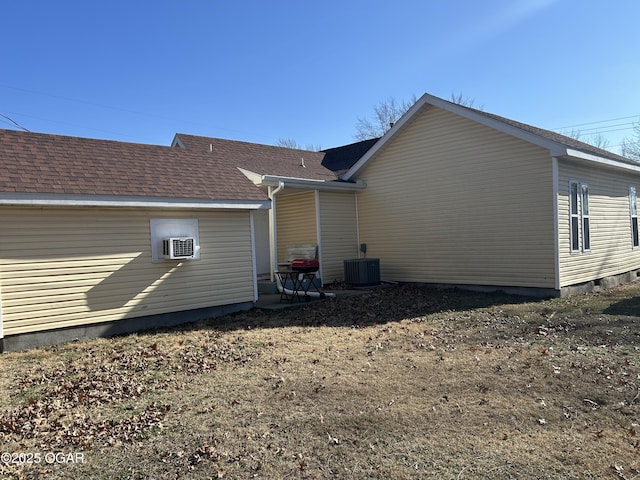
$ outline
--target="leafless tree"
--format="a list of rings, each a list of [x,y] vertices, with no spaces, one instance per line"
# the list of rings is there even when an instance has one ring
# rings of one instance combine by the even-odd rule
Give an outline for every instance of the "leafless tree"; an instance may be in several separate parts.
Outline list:
[[[576,140],[580,140],[582,136],[582,134],[580,130],[577,130],[573,129],[569,132],[562,132],[560,133],[568,137],[572,138]]]
[[[353,137],[357,140],[365,140],[380,137],[386,133],[418,100],[416,96],[412,95],[408,101],[404,101],[398,102],[394,97],[390,97],[385,101],[379,103],[373,107],[373,114],[371,117],[357,118],[356,128],[357,132]],[[482,111],[483,107],[474,107],[475,99],[464,95],[452,93],[449,100],[453,103],[459,104],[467,107],[481,109]]]
[[[294,139],[289,137],[285,138],[279,138],[277,142],[276,141],[276,146],[281,147],[295,149],[300,149],[298,142]]]
[[[598,148],[605,150],[609,150],[610,144],[609,140],[602,134],[601,133],[597,133],[593,135],[592,135],[588,141],[587,143],[589,143],[593,145]]]
[[[471,108],[477,108],[478,110],[482,110],[482,107],[479,108],[475,107],[475,99],[464,95],[461,93],[457,94],[453,93],[450,96],[449,101],[453,103],[457,104]]]
[[[373,116],[364,118],[360,117],[357,119],[356,128],[357,132],[354,136],[355,139],[360,141],[383,136],[400,118],[400,117],[416,103],[417,97],[414,95],[407,101],[398,102],[394,97],[390,97],[385,101],[379,103],[373,107]]]
[[[610,144],[609,140],[601,133],[597,133],[592,135],[588,138],[582,140],[582,135],[581,131],[572,129],[571,132],[565,133],[563,134],[576,140],[580,140],[601,149],[605,150],[609,150]]]
[[[277,142],[276,141],[276,146],[281,147],[293,149],[313,151],[319,151],[323,148],[319,145],[308,145],[304,147],[298,143],[295,139],[289,137],[287,138],[279,138]]]
[[[622,142],[621,149],[622,155],[637,161],[640,161],[640,120],[633,124],[634,133],[632,137],[625,138]]]

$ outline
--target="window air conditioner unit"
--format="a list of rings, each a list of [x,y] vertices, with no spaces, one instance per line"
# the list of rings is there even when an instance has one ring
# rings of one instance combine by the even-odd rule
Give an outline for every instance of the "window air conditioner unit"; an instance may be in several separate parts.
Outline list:
[[[162,240],[163,244],[163,258],[172,260],[181,259],[190,259],[194,257],[195,249],[194,251],[195,242],[193,237],[172,237],[170,238],[166,238]]]

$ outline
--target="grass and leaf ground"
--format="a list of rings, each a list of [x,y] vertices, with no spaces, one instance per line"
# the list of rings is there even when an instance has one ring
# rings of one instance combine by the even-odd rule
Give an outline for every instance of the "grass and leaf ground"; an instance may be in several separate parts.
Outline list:
[[[255,310],[180,328],[75,343],[2,355],[0,383],[0,444],[3,452],[24,454],[0,465],[5,478],[141,479],[208,478],[513,479],[640,479],[640,284],[636,284],[594,294],[540,301],[505,295],[401,286],[275,312]]]

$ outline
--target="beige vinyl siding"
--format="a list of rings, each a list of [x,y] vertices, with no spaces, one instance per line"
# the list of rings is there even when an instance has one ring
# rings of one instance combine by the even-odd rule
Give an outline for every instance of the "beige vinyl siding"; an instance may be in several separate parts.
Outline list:
[[[285,262],[287,247],[291,245],[310,244],[318,244],[315,191],[301,193],[281,194],[276,197],[276,220],[278,251],[278,263]]]
[[[401,281],[555,288],[553,177],[552,161],[546,150],[435,107],[429,107],[421,112],[369,162],[356,177],[367,184],[366,190],[358,194],[360,241],[368,245],[367,257],[380,258],[382,279]]]
[[[320,192],[320,214],[322,277],[324,282],[342,281],[344,276],[343,260],[358,258],[357,229],[356,198],[354,193]]]
[[[596,168],[572,161],[560,159],[558,170],[558,203],[560,279],[560,286],[576,284],[626,272],[640,268],[640,249],[633,249],[630,216],[629,185],[640,187],[640,175],[618,170],[601,167]],[[591,251],[582,253],[570,253],[570,232],[569,187],[570,181],[589,184],[589,196]]]
[[[4,208],[0,212],[0,286],[4,335],[10,335],[206,307],[253,301],[253,279],[249,212],[212,212],[174,211],[167,213],[137,210]],[[200,260],[151,263],[150,218],[169,218],[198,218],[201,252]]]

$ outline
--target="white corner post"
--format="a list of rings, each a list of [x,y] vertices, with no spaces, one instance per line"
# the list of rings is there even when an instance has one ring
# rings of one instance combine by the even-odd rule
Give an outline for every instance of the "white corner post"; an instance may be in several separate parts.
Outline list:
[[[556,291],[560,291],[561,285],[560,271],[559,240],[559,201],[558,197],[559,193],[559,162],[557,157],[553,156],[551,157],[552,163],[553,199],[554,221],[554,253],[555,287]]]

